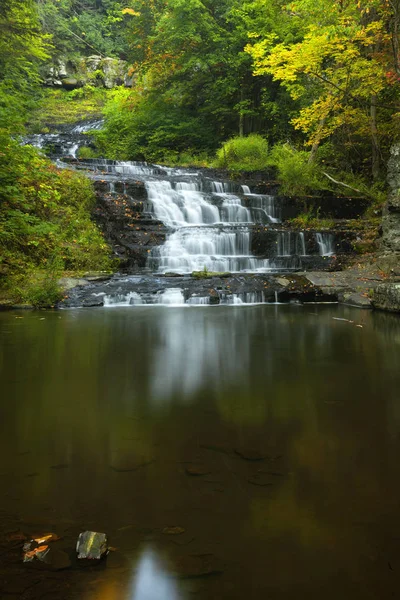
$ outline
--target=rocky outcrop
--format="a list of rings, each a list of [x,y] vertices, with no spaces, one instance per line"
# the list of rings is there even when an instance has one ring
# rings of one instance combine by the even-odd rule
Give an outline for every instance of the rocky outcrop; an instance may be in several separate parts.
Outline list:
[[[385,253],[396,253],[400,259],[400,143],[391,147],[391,156],[388,162],[388,175],[389,193],[388,200],[384,208],[383,214],[382,225],[383,234],[382,241],[382,246]]]
[[[396,312],[400,313],[400,282],[392,283],[382,283],[376,287],[373,294],[372,301],[374,308],[391,312]]]
[[[45,74],[44,81],[45,85],[52,87],[62,87],[68,90],[72,90],[88,84],[109,89],[119,86],[132,87],[133,83],[133,79],[129,72],[129,67],[127,62],[122,60],[110,57],[104,57],[97,55],[93,55],[88,57],[83,57],[78,61],[59,59],[51,66]]]

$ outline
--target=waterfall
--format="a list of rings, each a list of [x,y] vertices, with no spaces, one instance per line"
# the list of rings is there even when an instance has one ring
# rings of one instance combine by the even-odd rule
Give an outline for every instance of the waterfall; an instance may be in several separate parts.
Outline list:
[[[243,185],[241,186],[243,194],[247,195],[251,193],[249,186],[245,185]]]
[[[215,272],[264,272],[275,268],[271,260],[258,258],[251,254],[251,233],[247,225],[258,222],[267,223],[275,219],[267,211],[274,212],[270,197],[257,196],[257,206],[246,208],[239,197],[229,191],[229,184],[213,181],[211,185],[212,192],[204,192],[203,187],[196,177],[188,181],[150,180],[145,182],[152,213],[164,223],[177,229],[169,234],[164,245],[153,249],[149,256],[147,266],[160,273],[172,272],[185,274],[206,269]]]
[[[334,253],[334,235],[330,233],[315,233],[316,241],[318,245],[319,249],[319,254],[322,256],[332,256]]]

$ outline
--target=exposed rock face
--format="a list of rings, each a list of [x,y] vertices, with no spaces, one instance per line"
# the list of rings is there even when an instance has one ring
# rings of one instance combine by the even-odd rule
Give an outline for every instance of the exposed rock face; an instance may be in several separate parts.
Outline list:
[[[109,57],[104,57],[97,55],[93,55],[82,59],[78,62],[74,62],[61,59],[57,60],[49,69],[45,77],[45,84],[50,87],[63,87],[66,89],[75,89],[84,85],[89,84],[110,89],[122,85],[126,87],[132,87],[134,81],[129,73],[128,65],[125,61]]]
[[[376,308],[392,312],[400,312],[400,282],[396,283],[383,283],[377,286],[374,292],[372,300],[373,306]]]
[[[383,231],[383,237],[382,241],[384,250],[390,252],[399,253],[400,259],[400,143],[392,147],[391,152],[391,156],[388,162],[388,181],[390,189],[389,194],[388,201],[384,209],[382,225]]]

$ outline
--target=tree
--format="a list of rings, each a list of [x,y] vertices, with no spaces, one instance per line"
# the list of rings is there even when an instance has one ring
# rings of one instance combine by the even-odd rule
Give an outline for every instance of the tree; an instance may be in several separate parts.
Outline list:
[[[320,143],[324,140],[340,134],[345,143],[354,144],[369,137],[371,141],[370,163],[374,177],[378,177],[382,137],[390,136],[384,104],[394,100],[388,98],[388,47],[389,41],[388,26],[390,10],[387,3],[384,12],[380,8],[379,3],[374,0],[356,3],[349,0],[333,1],[300,0],[286,7],[293,20],[302,20],[304,34],[300,42],[289,44],[280,42],[274,33],[246,48],[254,60],[255,74],[262,75],[269,73],[287,89],[293,98],[303,103],[299,113],[292,121],[295,127],[307,134],[307,142],[312,148],[310,156],[312,160]]]
[[[21,2],[17,0],[3,0],[0,7],[0,130],[17,131],[23,126],[24,117],[31,98],[32,92],[39,83],[38,65],[48,57],[48,39],[41,32],[35,4],[32,0]]]

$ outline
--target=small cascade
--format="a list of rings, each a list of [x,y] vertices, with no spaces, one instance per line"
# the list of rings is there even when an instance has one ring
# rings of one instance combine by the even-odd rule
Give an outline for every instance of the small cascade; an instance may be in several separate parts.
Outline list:
[[[221,293],[216,301],[211,302],[210,296],[192,295],[186,301],[182,289],[178,288],[167,288],[157,293],[140,293],[132,291],[128,293],[103,294],[103,303],[104,307],[130,307],[147,305],[170,306],[202,306],[217,305],[224,306],[247,305],[263,304],[272,302],[267,300],[263,291],[232,293]]]
[[[315,234],[317,243],[319,248],[319,254],[322,256],[332,256],[334,253],[334,235],[330,233],[320,232]]]
[[[230,193],[232,190],[232,185],[227,182],[214,181],[211,183],[212,191],[217,194],[221,194]]]
[[[270,195],[250,194],[251,206],[251,215],[254,223],[277,223],[281,222],[281,208],[277,202],[276,198]]]
[[[184,296],[182,290],[178,288],[170,288],[162,292],[157,295],[157,304],[170,305],[183,305],[185,302]]]
[[[74,127],[68,132],[59,133],[37,134],[29,135],[25,137],[23,143],[27,145],[31,145],[45,151],[47,154],[61,158],[76,158],[80,147],[87,145],[88,141],[88,132],[101,129],[104,123],[103,119],[95,121],[86,121]]]
[[[200,192],[199,186],[196,182],[184,183],[179,183],[175,189],[170,181],[146,181],[146,187],[148,195],[148,199],[151,204],[155,216],[169,226],[192,224],[211,224],[220,222],[219,208],[206,201],[205,195]]]
[[[199,306],[210,305],[210,299],[209,297],[199,296],[192,296],[187,300],[186,304],[190,306]]]
[[[251,194],[251,192],[249,186],[245,185],[242,185],[241,187],[243,194],[247,195]]]
[[[305,241],[305,237],[303,232],[295,232],[286,231],[278,233],[277,248],[277,255],[282,257],[289,256],[307,256]]]
[[[182,228],[171,234],[163,246],[154,249],[148,262],[148,266],[163,273],[167,272],[186,273],[205,270],[213,272],[267,271],[273,268],[269,259],[262,259],[252,256],[250,252],[250,231],[245,227],[236,228],[232,227],[214,228]]]
[[[117,294],[112,296],[104,295],[103,302],[104,302],[104,306],[109,307],[127,306],[140,305],[144,304],[142,297],[136,292],[130,292],[127,294]]]
[[[247,292],[241,293],[222,296],[221,299],[220,304],[225,305],[246,305],[261,304],[266,303],[264,292]]]
[[[241,200],[237,196],[225,194],[223,198],[223,203],[220,210],[221,218],[222,222],[237,223],[252,223],[251,211],[246,208],[242,205]]]

